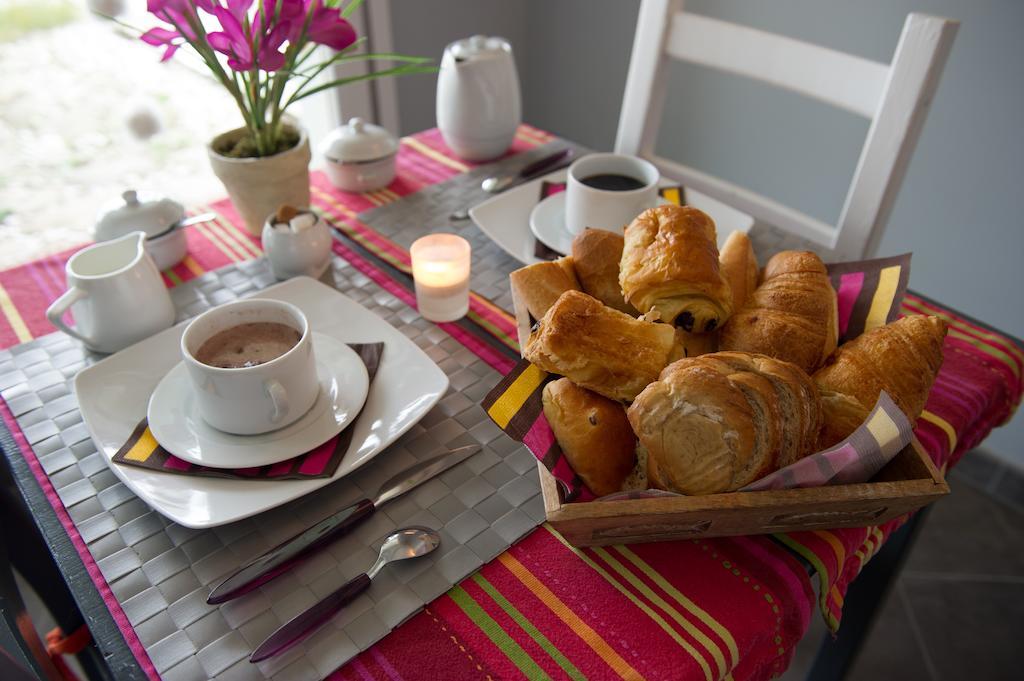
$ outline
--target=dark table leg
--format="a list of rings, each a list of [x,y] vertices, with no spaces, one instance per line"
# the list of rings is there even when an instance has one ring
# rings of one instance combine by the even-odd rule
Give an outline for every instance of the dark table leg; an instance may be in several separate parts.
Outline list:
[[[868,564],[849,588],[844,601],[842,623],[836,638],[825,636],[807,676],[807,681],[839,681],[845,677],[860,651],[876,615],[889,593],[928,512],[927,506],[914,515],[907,523],[891,536],[880,551]]]
[[[4,455],[0,460],[0,510],[3,526],[0,540],[7,540],[11,561],[42,598],[65,634],[71,634],[83,621],[90,628],[94,641],[77,657],[89,679],[104,681],[111,679],[125,680],[144,679],[145,675],[137,664],[54,511],[41,489],[8,429],[0,421],[0,447]],[[68,586],[71,582],[76,586],[73,594]]]

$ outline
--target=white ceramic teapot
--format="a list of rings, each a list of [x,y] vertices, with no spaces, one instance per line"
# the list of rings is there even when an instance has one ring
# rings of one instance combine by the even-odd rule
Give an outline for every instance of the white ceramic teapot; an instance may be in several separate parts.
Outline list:
[[[497,37],[474,36],[448,44],[442,57],[438,79],[436,109],[437,125],[447,145],[460,157],[472,161],[490,160],[499,156],[509,148],[521,120],[521,104],[519,84],[511,47],[505,39]]]
[[[145,249],[146,232],[135,231],[118,238],[87,247],[70,258],[65,266],[68,288],[47,310],[46,316],[53,325],[82,342],[91,350],[106,353],[115,352],[172,325],[175,317],[175,309],[159,271]],[[61,318],[70,307],[75,320],[75,327],[67,326]]]

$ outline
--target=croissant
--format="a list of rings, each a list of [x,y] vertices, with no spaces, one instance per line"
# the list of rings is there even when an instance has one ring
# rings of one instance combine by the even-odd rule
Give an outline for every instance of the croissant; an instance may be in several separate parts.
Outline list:
[[[610,307],[634,316],[638,314],[632,306],[625,302],[619,282],[620,263],[625,239],[621,235],[605,230],[587,228],[574,238],[572,245],[572,256],[574,261],[576,274],[582,286],[582,290]]]
[[[736,352],[720,352],[675,362],[663,370],[658,380],[642,391],[627,410],[627,416],[647,454],[647,477],[652,486],[689,495],[716,493],[738,489],[813,452],[822,417],[818,391],[808,376],[796,366],[766,356]]]
[[[942,347],[948,325],[936,316],[912,315],[868,331],[842,345],[829,360],[827,365],[812,376],[821,393],[825,415],[825,424],[819,437],[819,449],[827,448],[846,438],[864,421],[882,391],[886,391],[900,409],[914,423],[923,410],[932,385],[943,361]]]
[[[659,372],[667,365],[674,343],[674,330],[672,326],[640,320],[606,306],[592,297],[577,291],[564,292],[538,323],[526,343],[524,357],[541,369],[567,377],[580,386],[614,400],[629,401],[657,377]]]
[[[700,333],[710,332],[723,324],[733,311],[730,287],[720,272],[715,224],[708,215],[692,207],[667,205],[644,211],[626,227],[619,279],[625,300],[648,318],[680,326],[686,331]]]
[[[760,353],[795,364],[809,374],[820,367],[836,348],[838,333],[837,298],[829,280],[826,267],[817,255],[810,252],[785,251],[774,256],[766,265],[763,283],[757,288],[741,310],[735,313],[721,332],[720,349]]]
[[[758,263],[749,238],[745,233],[737,230],[731,233],[721,249],[719,258],[722,274],[731,287],[733,311],[740,311],[757,286],[758,280]]]
[[[580,290],[580,284],[575,274],[572,257],[562,257],[555,261],[536,263],[513,271],[510,275],[510,285],[514,291],[522,300],[533,319],[541,319],[562,293],[568,290]]]

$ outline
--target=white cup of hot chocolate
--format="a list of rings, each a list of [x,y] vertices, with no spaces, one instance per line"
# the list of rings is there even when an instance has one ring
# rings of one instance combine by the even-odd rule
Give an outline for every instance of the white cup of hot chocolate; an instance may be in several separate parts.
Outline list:
[[[210,425],[225,432],[243,435],[255,435],[285,427],[303,416],[314,404],[320,392],[309,324],[301,310],[290,303],[275,300],[253,299],[224,304],[197,317],[186,328],[181,339],[181,351],[202,417]]]

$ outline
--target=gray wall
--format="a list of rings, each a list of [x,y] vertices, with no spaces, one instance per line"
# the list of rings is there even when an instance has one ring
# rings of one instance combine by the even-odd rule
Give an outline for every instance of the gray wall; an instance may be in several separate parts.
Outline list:
[[[1024,288],[1024,231],[1016,198],[1024,172],[1024,138],[1020,124],[1024,103],[1024,43],[1018,36],[1024,21],[1024,3],[1013,0],[863,0],[857,3],[814,0],[774,0],[770,2],[690,0],[688,9],[887,62],[891,59],[906,14],[915,11],[957,18],[962,24],[931,111],[880,248],[882,255],[914,251],[911,287],[1019,337],[1024,337],[1024,306],[1018,297]],[[734,181],[832,223],[837,219],[868,125],[855,116],[739,78],[688,65],[673,64],[658,152]],[[535,0],[513,3],[461,1],[419,3],[412,0],[392,0],[398,50],[439,54],[447,40],[480,32],[506,35],[516,49],[524,100],[524,117],[529,123],[601,150],[612,147],[639,3],[635,0]],[[400,84],[403,128],[407,132],[433,126],[433,80],[424,78]],[[995,432],[985,445],[1000,457],[1024,466],[1024,419]]]

